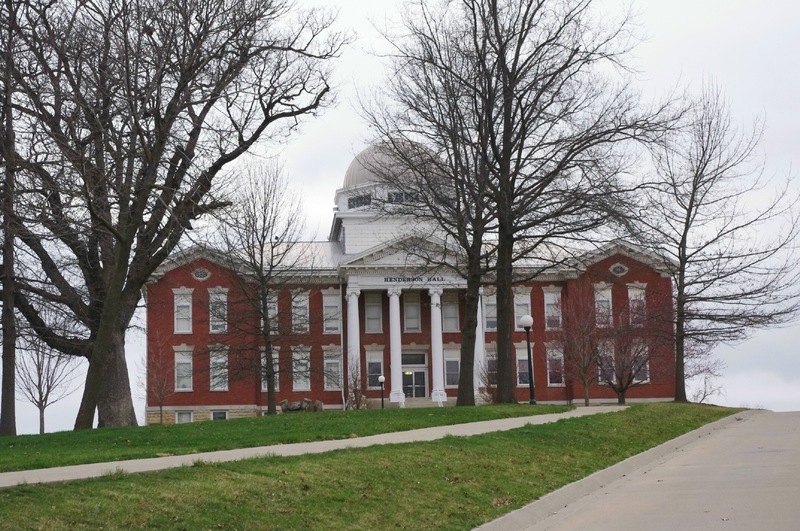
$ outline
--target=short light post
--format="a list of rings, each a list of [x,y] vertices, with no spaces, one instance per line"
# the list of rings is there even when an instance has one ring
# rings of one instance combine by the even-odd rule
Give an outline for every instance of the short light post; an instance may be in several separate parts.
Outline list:
[[[533,318],[529,315],[525,315],[520,318],[519,323],[526,332],[527,353],[529,388],[529,398],[530,396],[529,404],[534,405],[536,404],[535,397],[535,392],[533,378],[532,355],[531,351],[530,332],[533,322]]]
[[[378,377],[378,381],[380,385],[381,389],[381,409],[384,409],[384,388],[385,378],[382,374]]]

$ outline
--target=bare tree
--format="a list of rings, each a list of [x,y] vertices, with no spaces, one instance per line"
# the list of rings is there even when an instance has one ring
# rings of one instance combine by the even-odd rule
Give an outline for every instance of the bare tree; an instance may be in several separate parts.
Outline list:
[[[19,393],[39,410],[39,434],[45,433],[45,411],[47,407],[71,395],[79,387],[74,383],[81,365],[78,359],[53,350],[35,338],[28,338],[22,355],[18,357],[16,386]]]
[[[232,271],[236,272],[237,293],[241,300],[230,302],[240,309],[236,318],[230,311],[229,328],[247,352],[262,350],[262,356],[258,359],[238,352],[230,371],[234,378],[260,376],[259,380],[266,383],[268,414],[277,414],[275,379],[275,368],[282,365],[275,360],[274,342],[278,338],[292,337],[299,322],[306,328],[312,324],[310,314],[294,315],[295,299],[308,293],[292,289],[305,285],[312,279],[316,260],[312,245],[303,238],[306,228],[300,197],[291,191],[280,167],[262,166],[259,170],[251,167],[232,198],[232,206],[223,213],[215,241],[218,253]],[[292,356],[285,356],[284,371],[289,366],[291,372],[308,369],[289,362]],[[280,300],[289,311],[280,312]],[[214,309],[210,308],[210,316],[214,317]],[[330,316],[339,320],[340,315]]]
[[[496,275],[498,319],[497,401],[514,402],[513,284],[525,279],[513,276],[516,261],[537,254],[543,244],[573,239],[600,228],[619,210],[624,186],[619,176],[628,162],[619,144],[663,127],[658,111],[641,111],[637,95],[627,87],[624,79],[615,84],[602,70],[605,66],[618,66],[630,46],[626,20],[606,27],[591,15],[591,0],[504,0],[488,2],[474,0],[415,2],[416,11],[405,20],[406,38],[397,41],[388,97],[392,100],[385,113],[371,113],[372,121],[400,162],[401,169],[415,175],[431,171],[430,184],[422,176],[400,189],[410,189],[412,198],[436,213],[430,215],[463,251],[467,273],[468,318],[478,291],[468,280],[492,268]],[[462,372],[469,367],[466,349],[471,340],[465,335],[462,350]],[[552,263],[530,270],[531,278]]]
[[[140,379],[138,383],[140,388],[144,391],[145,404],[146,408],[153,404],[157,405],[159,409],[159,423],[164,424],[164,407],[169,397],[175,394],[175,356],[167,341],[158,337],[153,337],[154,348],[148,349],[145,365],[141,369]]]
[[[563,344],[565,371],[568,376],[567,380],[576,380],[582,385],[584,405],[589,406],[589,388],[599,380],[598,368],[600,355],[594,312],[594,300],[590,285],[579,284],[575,286],[562,306],[563,312]]]
[[[786,322],[797,315],[800,294],[795,241],[799,230],[797,196],[786,187],[776,190],[771,198],[758,152],[763,125],[759,120],[750,128],[739,128],[731,117],[729,108],[716,86],[707,85],[693,106],[685,127],[671,133],[653,149],[654,172],[658,180],[647,192],[636,220],[635,233],[639,240],[673,264],[672,273],[674,288],[674,324],[676,347],[676,401],[686,401],[686,377],[696,371],[687,366],[695,353],[700,361],[717,343],[743,340],[753,330]]]
[[[97,0],[53,2],[31,0],[21,3],[13,36],[20,61],[7,61],[15,87],[17,145],[15,154],[25,182],[24,212],[18,215],[18,238],[39,267],[16,291],[16,305],[39,336],[53,349],[90,360],[76,428],[90,428],[97,408],[100,426],[135,424],[124,351],[124,336],[148,276],[174,250],[194,220],[225,205],[215,194],[228,166],[264,138],[284,138],[303,117],[319,110],[329,94],[327,62],[337,54],[344,38],[330,31],[331,16],[321,11],[300,12],[287,0]],[[81,336],[60,336],[31,300],[38,299],[70,313],[83,327]]]

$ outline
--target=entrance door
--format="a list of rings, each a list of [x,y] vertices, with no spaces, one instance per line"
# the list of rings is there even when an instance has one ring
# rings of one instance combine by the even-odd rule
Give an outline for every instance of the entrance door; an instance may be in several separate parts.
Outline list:
[[[406,398],[425,398],[427,389],[426,380],[426,370],[407,370],[403,372],[403,391]]]

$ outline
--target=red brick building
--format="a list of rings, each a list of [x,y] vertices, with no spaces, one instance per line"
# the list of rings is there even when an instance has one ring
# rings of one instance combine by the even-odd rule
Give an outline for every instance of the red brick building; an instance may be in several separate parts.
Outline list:
[[[452,272],[415,265],[396,243],[408,227],[407,221],[373,214],[368,198],[386,192],[366,168],[381,161],[361,159],[375,155],[368,149],[352,162],[337,197],[330,239],[305,245],[315,257],[313,271],[302,278],[276,286],[268,304],[273,318],[270,324],[278,401],[320,400],[329,408],[344,408],[350,388],[359,384],[374,402],[381,398],[380,376],[384,376],[387,404],[454,402],[458,385],[465,282]],[[671,400],[674,396],[674,346],[671,321],[671,281],[661,262],[630,245],[618,243],[576,256],[515,287],[515,323],[524,315],[532,315],[531,341],[536,402],[565,403],[584,400],[584,389],[575,367],[576,339],[592,336],[597,359],[588,368],[590,401],[616,401],[613,385],[629,378],[628,400]],[[178,422],[263,414],[267,407],[262,317],[252,308],[256,290],[243,273],[235,273],[227,258],[197,247],[174,257],[161,267],[146,286],[148,362],[147,422]],[[483,289],[474,366],[477,395],[491,394],[495,356],[496,304],[490,284]],[[526,332],[520,327],[514,330],[516,391],[519,401],[529,401]],[[520,271],[532,265],[518,264]]]

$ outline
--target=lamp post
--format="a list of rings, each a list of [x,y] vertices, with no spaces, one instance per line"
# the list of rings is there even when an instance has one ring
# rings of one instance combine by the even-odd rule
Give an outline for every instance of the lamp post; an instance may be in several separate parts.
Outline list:
[[[526,332],[527,352],[527,356],[529,380],[529,395],[530,397],[529,404],[534,405],[536,404],[533,377],[532,356],[531,351],[530,332],[533,322],[533,318],[529,315],[525,315],[520,318],[519,323]]]
[[[385,378],[382,374],[378,377],[378,381],[380,385],[381,389],[381,409],[384,409],[384,388]]]

